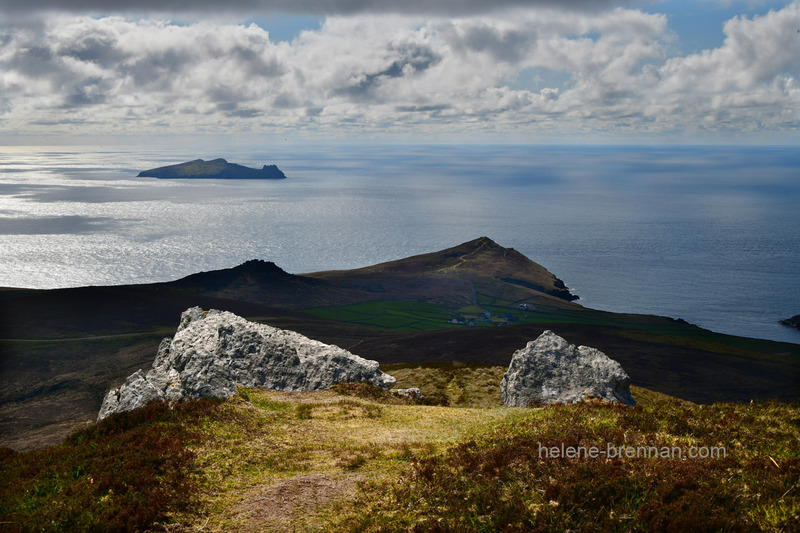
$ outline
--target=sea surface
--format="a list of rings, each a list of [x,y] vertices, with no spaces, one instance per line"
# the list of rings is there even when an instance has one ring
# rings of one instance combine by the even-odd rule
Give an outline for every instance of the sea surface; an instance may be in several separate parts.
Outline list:
[[[787,147],[645,147],[591,146],[377,145],[357,146],[332,143],[302,144],[230,145],[221,151],[197,146],[156,148],[0,147],[0,286],[41,288],[140,283],[173,280],[199,271],[231,267],[253,258],[272,261],[291,273],[359,267],[450,247],[484,235],[516,249],[562,278],[585,306],[612,311],[655,314],[680,318],[713,330],[738,335],[800,343],[800,333],[776,323],[800,312],[800,151]],[[279,181],[165,180],[135,177],[139,171],[198,158],[220,158],[251,166],[276,163],[289,178]]]

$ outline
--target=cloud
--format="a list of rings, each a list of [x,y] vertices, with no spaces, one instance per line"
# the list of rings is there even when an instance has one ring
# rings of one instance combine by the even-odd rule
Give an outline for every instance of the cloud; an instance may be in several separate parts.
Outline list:
[[[778,75],[791,76],[800,73],[800,4],[794,3],[779,11],[771,11],[765,15],[752,18],[736,17],[726,22],[724,26],[725,41],[720,48],[682,58],[670,59],[662,70],[662,75],[670,80],[662,85],[666,91],[716,92],[750,90],[757,86],[772,82]],[[693,82],[700,76],[711,83],[699,86]]]
[[[207,13],[218,14],[223,12],[254,13],[275,12],[289,14],[310,14],[325,15],[371,13],[387,13],[445,15],[449,16],[482,13],[512,8],[553,7],[561,9],[596,10],[615,5],[630,4],[634,1],[616,0],[496,0],[490,3],[483,0],[330,0],[323,2],[316,0],[229,0],[223,4],[214,0],[38,0],[34,7],[28,0],[0,0],[0,12],[13,13],[25,13],[44,10],[79,13],[173,13]]]
[[[800,83],[800,3],[795,2],[778,11],[770,11],[765,15],[752,18],[735,17],[724,24],[725,41],[721,47],[684,57],[671,58],[661,67],[653,71],[651,106],[657,107],[665,114],[690,113],[706,126],[728,123],[733,127],[757,128],[780,124],[796,129],[799,125]]]
[[[725,40],[721,47],[682,57],[674,57],[673,37],[666,16],[619,8],[588,14],[575,11],[531,9],[499,14],[450,18],[397,15],[330,16],[318,30],[306,30],[291,42],[274,42],[262,27],[203,21],[183,26],[159,20],[61,15],[48,17],[37,27],[9,27],[0,32],[0,132],[92,134],[304,131],[334,133],[425,133],[436,134],[498,132],[508,134],[625,134],[763,131],[794,134],[798,127],[800,55],[800,4],[794,3],[760,17],[732,19],[725,24]],[[556,84],[527,87],[511,81],[536,70],[560,72]]]

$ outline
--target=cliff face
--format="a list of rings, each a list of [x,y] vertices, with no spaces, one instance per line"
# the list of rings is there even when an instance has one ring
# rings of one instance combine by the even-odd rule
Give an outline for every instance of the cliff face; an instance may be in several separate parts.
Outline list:
[[[184,311],[175,336],[162,341],[151,370],[146,373],[140,370],[129,376],[123,385],[107,393],[98,415],[99,421],[114,413],[131,410],[161,398],[173,402],[185,398],[215,397],[226,398],[236,394],[237,385],[295,391],[326,389],[339,382],[368,382],[388,390],[396,380],[378,369],[378,362],[364,359],[341,348],[310,339],[298,333],[248,321],[229,312],[211,310],[206,314],[199,306]]]
[[[286,179],[284,173],[275,165],[265,165],[260,169],[251,168],[236,164],[229,163],[224,159],[221,158],[209,161],[199,159],[179,164],[162,167],[140,172],[137,177],[152,177],[166,179]]]

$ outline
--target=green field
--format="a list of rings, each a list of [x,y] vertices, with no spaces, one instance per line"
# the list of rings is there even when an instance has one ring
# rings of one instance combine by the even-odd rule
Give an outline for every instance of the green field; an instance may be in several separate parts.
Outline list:
[[[513,303],[478,295],[481,305],[469,305],[454,309],[423,302],[388,300],[341,306],[311,308],[303,311],[319,318],[398,331],[427,330],[462,327],[470,325],[480,326],[551,323],[621,326],[620,315],[587,309],[565,309],[554,307],[537,306],[524,309]],[[642,321],[640,316],[639,320],[633,319],[628,323],[623,323],[625,327],[651,331],[655,328],[651,321]],[[678,323],[665,322],[659,330],[660,333],[669,333],[673,330],[680,330],[686,328]]]
[[[362,303],[353,305],[307,309],[305,312],[317,317],[326,319],[400,331],[431,330],[458,327],[460,325],[449,323],[453,319],[454,313],[440,306],[422,302],[413,302],[394,300]]]

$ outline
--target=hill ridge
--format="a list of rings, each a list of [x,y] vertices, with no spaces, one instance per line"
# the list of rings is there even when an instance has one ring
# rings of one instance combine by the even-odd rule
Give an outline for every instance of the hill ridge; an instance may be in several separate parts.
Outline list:
[[[483,236],[453,247],[350,270],[315,272],[304,275],[326,280],[363,278],[372,280],[390,275],[414,277],[447,278],[468,281],[470,291],[476,290],[504,300],[520,300],[535,296],[544,297],[560,305],[577,300],[578,296],[572,294],[563,282],[544,267],[512,248],[503,247],[488,237]]]

